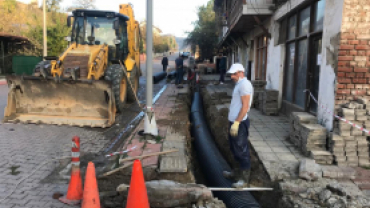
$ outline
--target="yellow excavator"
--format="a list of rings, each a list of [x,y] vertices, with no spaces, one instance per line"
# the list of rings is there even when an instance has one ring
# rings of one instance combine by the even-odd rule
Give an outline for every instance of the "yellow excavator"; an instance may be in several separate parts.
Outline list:
[[[73,16],[68,16],[67,23],[72,29],[69,47],[58,57],[44,57],[44,61],[35,66],[33,76],[21,76],[11,75],[6,77],[10,90],[8,94],[8,99],[3,121],[14,123],[42,123],[49,124],[96,127],[109,127],[115,122],[116,112],[124,112],[125,103],[135,101],[139,86],[139,78],[141,74],[139,53],[140,35],[139,24],[134,18],[133,8],[131,4],[121,4],[118,12],[79,9],[72,12]]]

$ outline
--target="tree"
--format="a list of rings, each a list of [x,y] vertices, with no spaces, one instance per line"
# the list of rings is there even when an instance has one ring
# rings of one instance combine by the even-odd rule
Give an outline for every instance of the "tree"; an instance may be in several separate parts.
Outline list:
[[[74,0],[73,5],[73,6],[68,8],[68,11],[72,11],[78,9],[94,9],[96,8],[95,4],[95,0]]]
[[[144,43],[143,38],[140,38],[139,46],[139,50],[141,54],[145,53],[144,47]]]
[[[215,19],[215,14],[213,10],[214,0],[210,0],[207,4],[198,8],[197,16],[198,14],[198,20],[193,23],[194,27],[193,31],[189,32],[187,37],[185,40],[185,45],[191,45],[192,51],[194,54],[196,46],[199,46],[200,54],[200,59],[212,59],[216,49],[218,38]]]
[[[64,37],[68,36],[70,32],[70,28],[68,28],[66,24],[67,14],[60,12],[60,4],[61,0],[46,0],[47,8],[47,17],[48,21],[47,30],[47,34],[48,56],[58,56],[66,49],[67,45],[67,41],[64,40]],[[43,32],[42,19],[37,15],[33,15],[33,19],[34,19],[37,25],[29,24],[30,30],[25,34],[30,40],[35,47],[35,51],[33,51],[34,55],[42,55],[43,43]]]

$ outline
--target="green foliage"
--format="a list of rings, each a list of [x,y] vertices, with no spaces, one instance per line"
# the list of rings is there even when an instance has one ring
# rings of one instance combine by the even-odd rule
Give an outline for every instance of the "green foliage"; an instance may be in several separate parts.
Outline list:
[[[156,31],[161,30],[158,28],[153,28],[153,51],[156,53],[160,53],[167,52],[171,50],[176,48],[177,46],[176,40],[174,36],[170,35],[165,35],[163,36],[155,32]],[[142,36],[143,46],[142,51],[140,48],[140,52],[143,53],[146,51],[144,45],[145,42],[146,44],[146,24],[141,24],[140,27],[141,32]]]
[[[163,53],[169,51],[169,49],[170,49],[168,44],[166,43],[162,43],[164,44],[156,44],[153,46],[154,48],[155,53]]]
[[[68,36],[71,29],[67,27],[66,22],[67,15],[60,12],[60,8],[59,3],[60,5],[61,0],[47,0],[47,6],[48,14],[47,12],[48,19],[47,34],[48,56],[59,56],[67,47],[68,42],[64,40],[64,37]],[[31,41],[35,46],[36,50],[34,51],[35,55],[42,55],[43,43],[43,28],[42,21],[37,21],[39,24],[28,27],[30,28],[26,35]],[[32,15],[35,20],[38,20],[38,17],[36,15]]]
[[[17,6],[17,4],[16,0],[5,0],[4,3],[4,7],[8,13],[13,13],[15,10]]]
[[[199,46],[200,54],[200,58],[205,59],[211,59],[215,52],[217,44],[218,38],[215,19],[215,14],[213,10],[214,0],[210,0],[207,4],[198,8],[198,20],[192,24],[196,27],[194,27],[193,31],[189,32],[184,44],[191,45],[192,51],[194,53],[197,45]]]
[[[139,47],[140,54],[141,54],[145,53],[144,46],[144,42],[143,38],[140,38]]]
[[[70,7],[66,10],[71,11],[72,11],[76,9],[96,9],[95,2],[95,0],[74,0],[73,3],[74,6]]]

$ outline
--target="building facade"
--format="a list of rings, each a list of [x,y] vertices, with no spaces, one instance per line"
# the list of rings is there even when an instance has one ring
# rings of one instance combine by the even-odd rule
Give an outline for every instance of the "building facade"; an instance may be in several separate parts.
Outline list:
[[[357,98],[370,95],[370,10],[370,0],[215,0],[214,8],[219,26],[219,48],[229,57],[229,64],[237,62],[242,63],[246,69],[246,75],[252,80],[263,80],[267,82],[266,89],[274,89],[279,91],[279,106],[282,112],[288,115],[291,111],[305,111],[317,116],[319,123],[323,125],[330,131],[333,127],[333,115],[341,105]],[[310,94],[318,100],[318,105]]]

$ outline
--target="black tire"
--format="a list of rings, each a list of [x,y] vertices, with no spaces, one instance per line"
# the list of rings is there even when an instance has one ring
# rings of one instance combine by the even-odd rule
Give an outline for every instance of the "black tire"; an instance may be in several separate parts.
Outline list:
[[[138,70],[136,66],[135,65],[131,73],[130,77],[130,81],[134,89],[133,90],[131,86],[128,82],[128,91],[127,100],[130,102],[135,102],[136,100],[135,94],[136,95],[137,95],[139,87],[139,77],[140,75]]]
[[[123,112],[127,98],[127,79],[120,65],[118,64],[113,64],[108,67],[105,73],[105,80],[110,81],[111,81],[117,110],[119,112]],[[125,84],[121,83],[124,82]]]
[[[35,73],[40,73],[41,69],[44,68],[47,75],[48,76],[52,75],[51,74],[51,61],[49,60],[45,60],[47,61],[42,61],[38,63],[35,67],[33,71],[33,75],[37,74]],[[46,69],[45,67],[46,65]]]

